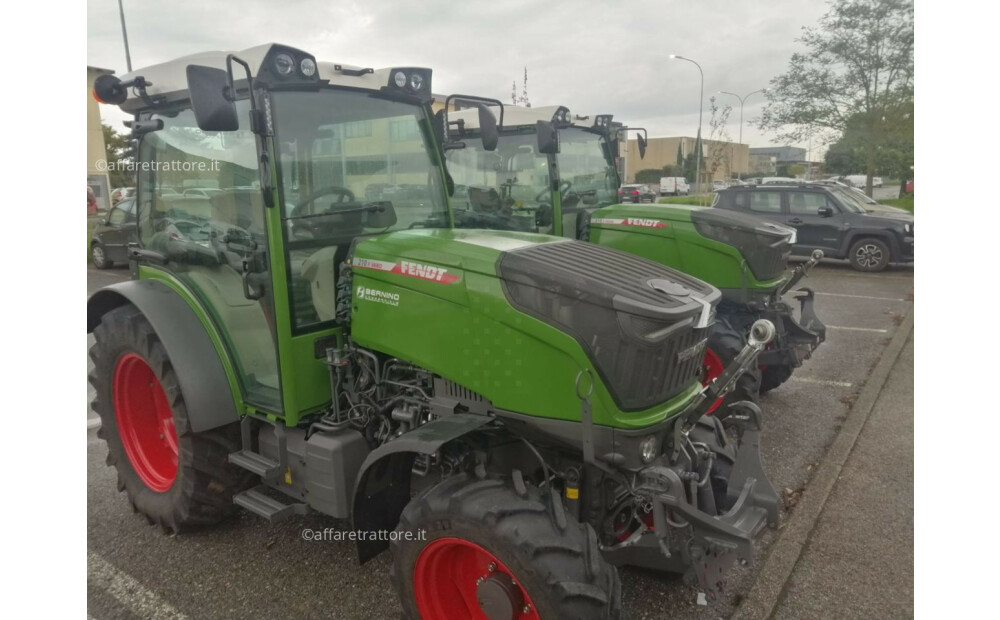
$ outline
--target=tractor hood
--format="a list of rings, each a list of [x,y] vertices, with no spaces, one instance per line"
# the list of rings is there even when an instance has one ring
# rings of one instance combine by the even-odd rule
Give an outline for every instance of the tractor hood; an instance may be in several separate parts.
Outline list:
[[[620,411],[641,411],[662,404],[690,388],[698,379],[708,333],[721,291],[699,280],[646,259],[588,243],[537,234],[500,231],[423,229],[389,234],[359,243],[354,250],[353,266],[357,309],[353,314],[357,336],[390,353],[401,341],[417,337],[402,319],[406,308],[419,308],[423,329],[462,330],[470,342],[491,342],[497,329],[487,326],[498,322],[509,333],[534,331],[527,325],[537,320],[573,337],[591,362]],[[461,377],[481,362],[475,358],[485,352],[469,350],[470,360],[462,362],[453,356],[436,364],[435,345],[427,344],[427,362],[408,357],[447,376]],[[396,319],[368,323],[367,315],[385,310],[387,304]],[[452,312],[459,312],[449,324],[440,326]],[[446,366],[465,364],[453,374]],[[486,389],[483,396],[503,400]],[[499,312],[493,305],[500,303],[508,308]],[[517,357],[517,351],[505,349],[507,355]]]

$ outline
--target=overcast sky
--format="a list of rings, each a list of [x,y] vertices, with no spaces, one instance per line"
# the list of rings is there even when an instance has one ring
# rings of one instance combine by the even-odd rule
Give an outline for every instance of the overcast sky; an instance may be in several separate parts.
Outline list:
[[[814,25],[827,8],[824,0],[702,0],[698,2],[671,0],[576,1],[530,0],[449,0],[340,2],[327,0],[258,0],[146,2],[124,0],[133,69],[206,50],[240,50],[265,42],[280,42],[313,53],[318,59],[377,68],[396,65],[432,67],[434,92],[476,94],[510,101],[512,79],[520,83],[525,65],[528,69],[528,94],[532,105],[567,105],[574,113],[609,113],[632,126],[646,126],[651,136],[695,135],[698,123],[699,75],[694,64],[667,58],[672,52],[699,61],[705,73],[705,115],[702,135],[709,136],[708,98],[721,89],[742,95],[767,86],[770,79],[784,71],[804,25]],[[126,72],[117,0],[88,0],[88,65]],[[753,146],[769,146],[774,136],[761,133],[749,122],[760,114],[764,96],[755,94],[745,103],[743,141]],[[734,104],[729,126],[731,139],[738,139],[739,103],[732,97],[722,95],[719,102]],[[101,106],[104,121],[120,129],[125,115],[110,106]]]

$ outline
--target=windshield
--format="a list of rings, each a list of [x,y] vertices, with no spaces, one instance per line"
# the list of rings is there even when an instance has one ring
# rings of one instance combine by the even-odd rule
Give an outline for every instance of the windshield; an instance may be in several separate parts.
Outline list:
[[[856,213],[865,213],[867,210],[860,197],[855,195],[853,191],[835,187],[830,190],[839,200],[842,205],[849,211]]]
[[[588,206],[604,206],[616,203],[617,193],[616,173],[613,164],[607,159],[605,139],[601,135],[576,127],[559,130],[560,150],[558,158],[560,185],[564,194],[571,198],[575,196],[590,196],[593,200],[582,200]]]
[[[331,282],[336,282],[338,270],[355,238],[406,229],[449,226],[447,206],[440,169],[436,165],[428,119],[422,107],[386,99],[376,94],[351,91],[328,90],[317,92],[278,92],[274,94],[275,150],[278,155],[282,209],[295,325],[298,329],[334,319],[336,308]],[[322,297],[329,290],[329,300]]]
[[[449,150],[447,154],[448,170],[455,184],[452,206],[457,227],[517,230],[551,233],[553,229],[550,182],[547,155],[537,153],[537,134],[532,133],[506,134],[500,137],[496,151],[486,152],[479,137],[472,137],[464,141],[465,148]]]

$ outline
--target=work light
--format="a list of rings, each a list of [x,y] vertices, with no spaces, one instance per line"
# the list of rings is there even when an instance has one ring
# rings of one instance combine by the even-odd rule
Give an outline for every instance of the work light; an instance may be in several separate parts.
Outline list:
[[[307,77],[312,77],[316,72],[317,67],[315,61],[310,58],[303,58],[300,63],[299,67],[302,74]]]
[[[407,81],[407,77],[405,73],[401,71],[397,71],[393,76],[394,82],[397,87],[401,88],[405,87]]]
[[[283,53],[281,53],[275,56],[274,64],[277,74],[283,77],[291,76],[295,68],[295,63],[291,55]]]
[[[423,79],[421,75],[417,73],[415,73],[410,76],[409,84],[411,89],[418,91],[422,88],[423,84]]]
[[[658,439],[656,435],[651,435],[640,441],[640,455],[644,463],[648,463],[652,461],[656,458],[658,450]]]

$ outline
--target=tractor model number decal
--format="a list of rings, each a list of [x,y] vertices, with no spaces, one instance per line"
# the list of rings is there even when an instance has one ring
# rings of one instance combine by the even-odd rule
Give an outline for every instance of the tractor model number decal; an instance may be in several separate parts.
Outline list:
[[[400,296],[398,293],[393,293],[360,285],[356,287],[355,296],[356,300],[370,301],[391,306],[399,306]]]
[[[667,227],[666,223],[655,219],[641,218],[592,218],[591,223],[611,225],[632,226],[636,227],[657,228]]]
[[[358,258],[353,261],[354,268],[372,269],[445,284],[450,284],[456,282],[461,278],[457,275],[448,273],[448,269],[409,261],[402,261],[398,263]]]

